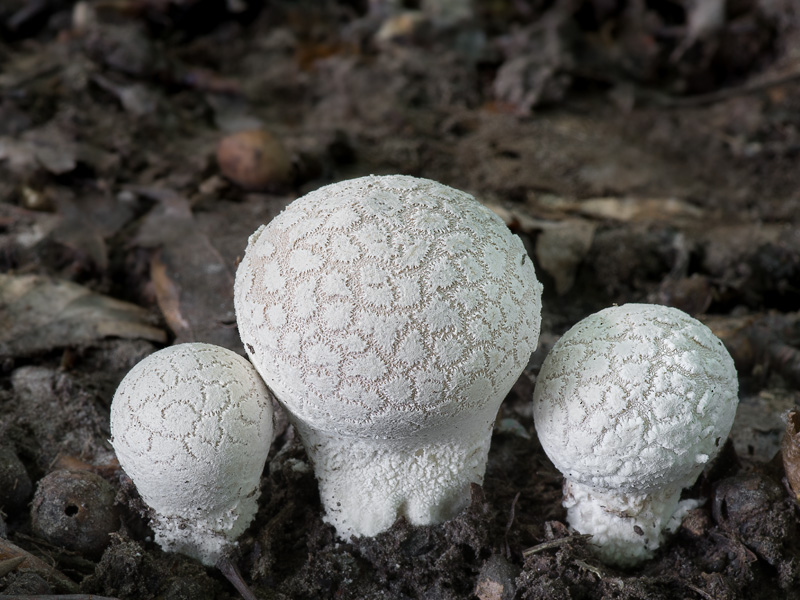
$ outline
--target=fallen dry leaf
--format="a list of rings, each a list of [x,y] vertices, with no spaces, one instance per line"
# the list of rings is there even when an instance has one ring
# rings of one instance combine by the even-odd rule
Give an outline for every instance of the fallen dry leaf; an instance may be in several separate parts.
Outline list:
[[[683,218],[694,219],[702,217],[704,213],[700,208],[678,199],[672,198],[662,198],[609,197],[605,198],[594,198],[581,201],[575,204],[575,209],[583,215],[599,218],[607,218],[625,222],[670,220]]]
[[[29,143],[21,141],[14,137],[0,137],[0,161],[7,161],[12,172],[26,174],[35,170],[38,164],[33,148]]]
[[[169,276],[166,265],[161,258],[161,251],[155,253],[151,259],[150,268],[150,274],[155,290],[157,302],[168,325],[177,337],[191,337],[191,326],[184,318],[180,311],[180,291],[178,287]]]
[[[483,203],[493,212],[504,221],[505,224],[512,230],[520,230],[526,233],[529,233],[543,229],[548,225],[548,221],[534,218],[526,211],[508,207],[493,203]]]
[[[28,571],[38,574],[51,581],[57,589],[72,593],[78,592],[79,588],[77,584],[49,564],[16,545],[7,540],[0,538],[0,562],[7,563],[12,560],[22,558],[22,560],[17,562],[13,569],[22,572]]]
[[[147,188],[136,191],[159,201],[143,220],[133,244],[158,249],[151,260],[150,272],[159,306],[166,321],[176,337],[175,342],[205,342],[219,345],[235,350],[241,350],[241,345],[235,325],[235,315],[233,305],[233,265],[227,263],[205,233],[199,228],[187,199],[168,189]]]
[[[77,161],[78,146],[72,136],[65,132],[63,128],[54,122],[50,122],[44,126],[24,132],[22,138],[30,147],[37,161],[50,173],[56,175],[62,175],[75,169]]]
[[[28,174],[34,171],[40,166],[52,174],[57,175],[62,175],[76,169],[78,146],[57,124],[51,122],[41,127],[26,131],[19,139],[12,137],[0,137],[0,160],[6,160],[13,172],[23,174]]]
[[[595,224],[582,220],[568,220],[545,227],[537,238],[535,250],[538,265],[554,279],[557,294],[562,295],[569,291],[574,284],[577,268],[590,249],[596,228]]]
[[[154,325],[152,316],[141,307],[93,292],[87,288],[71,282],[38,275],[16,275],[0,274],[0,303],[5,309],[0,315],[0,356],[27,356],[40,352],[68,346],[89,344],[106,337],[140,338],[159,343],[166,343],[166,333]]]
[[[147,86],[141,83],[125,84],[120,84],[100,75],[95,75],[92,79],[98,86],[115,97],[120,103],[125,110],[135,117],[139,117],[151,114],[157,110],[159,99],[158,94]]]
[[[132,203],[122,202],[110,194],[88,192],[77,196],[68,191],[53,187],[47,190],[48,195],[57,208],[57,214],[63,219],[53,233],[53,240],[90,258],[101,271],[108,269],[108,257],[107,240],[134,218],[135,209]]]
[[[793,410],[787,414],[787,426],[781,444],[781,451],[784,468],[789,485],[794,493],[797,500],[800,501],[800,412]]]
[[[13,248],[30,249],[52,234],[61,221],[61,217],[57,215],[26,209],[6,203],[0,203],[0,222],[3,228],[0,232],[0,249],[7,253],[11,253]]]

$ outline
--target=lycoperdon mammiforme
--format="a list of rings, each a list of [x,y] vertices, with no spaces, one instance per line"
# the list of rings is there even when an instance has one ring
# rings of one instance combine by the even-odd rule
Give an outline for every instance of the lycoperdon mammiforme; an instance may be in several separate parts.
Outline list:
[[[314,465],[327,522],[334,525],[339,536],[374,535],[390,527],[400,515],[414,524],[431,524],[451,518],[468,503],[470,483],[482,483],[493,424],[499,405],[525,367],[539,340],[542,289],[521,240],[494,214],[468,194],[431,180],[399,175],[363,177],[326,186],[295,200],[278,217],[252,234],[235,278],[235,305],[240,334],[252,363],[290,414]]]
[[[631,565],[651,557],[663,540],[665,531],[674,531],[687,511],[700,503],[696,500],[679,501],[682,489],[691,486],[708,463],[718,454],[730,431],[738,403],[738,380],[733,360],[720,340],[705,325],[678,309],[652,304],[628,304],[605,309],[580,321],[562,336],[546,357],[536,382],[533,408],[536,430],[545,452],[565,478],[563,503],[567,510],[567,520],[578,532],[592,535],[591,543],[600,557],[611,564]]]
[[[273,427],[271,395],[252,365],[244,358],[225,348],[203,343],[185,343],[163,349],[140,361],[125,377],[117,389],[111,407],[111,441],[121,466],[134,483],[143,500],[152,510],[151,523],[156,541],[166,551],[184,553],[210,566],[217,564],[248,526],[256,514],[260,480],[271,442]]]

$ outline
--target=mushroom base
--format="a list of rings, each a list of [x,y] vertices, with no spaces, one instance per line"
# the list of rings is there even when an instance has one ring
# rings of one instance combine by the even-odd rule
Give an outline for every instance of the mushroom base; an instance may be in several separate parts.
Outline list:
[[[680,501],[681,486],[673,486],[648,494],[626,494],[621,492],[594,488],[572,481],[565,480],[563,505],[567,510],[567,522],[580,533],[593,535],[590,543],[598,557],[606,563],[621,566],[631,566],[650,558],[663,541],[665,533],[672,533],[680,524],[687,512],[701,504],[698,500]]]
[[[344,438],[338,435],[311,429],[301,423],[295,422],[314,467],[325,512],[324,521],[334,526],[339,537],[346,540],[353,536],[373,536],[388,529],[401,515],[414,525],[436,524],[450,519],[469,504],[471,483],[482,484],[491,438],[491,425],[468,436],[462,431],[438,432],[434,440],[417,437],[406,439],[378,439]]]
[[[214,566],[229,549],[236,544],[235,540],[245,531],[252,521],[257,511],[258,488],[253,494],[244,498],[224,513],[204,518],[198,518],[191,515],[175,515],[167,516],[155,513],[150,523],[155,535],[155,540],[165,552],[176,552],[192,557],[207,566]]]

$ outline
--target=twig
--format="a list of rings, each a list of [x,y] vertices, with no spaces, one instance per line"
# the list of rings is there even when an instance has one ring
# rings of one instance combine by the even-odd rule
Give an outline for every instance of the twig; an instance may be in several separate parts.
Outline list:
[[[544,542],[523,551],[523,557],[527,557],[534,554],[548,549],[557,547],[573,541],[590,539],[593,536],[590,534],[583,534],[579,535],[573,535],[557,539]]]
[[[606,575],[600,568],[590,564],[580,559],[575,559],[575,564],[584,569],[596,575],[602,580]]]
[[[724,89],[709,93],[683,97],[675,97],[658,94],[647,94],[653,102],[667,108],[679,108],[703,106],[716,103],[736,97],[754,94],[770,88],[800,80],[800,70],[766,80],[750,82],[738,87]]]
[[[701,589],[687,582],[682,582],[685,587],[686,587],[707,600],[715,600],[714,596],[713,596]]]
[[[241,574],[238,569],[229,556],[224,556],[217,562],[216,566],[220,571],[240,593],[244,600],[257,600],[254,594],[247,585],[243,579]]]
[[[601,580],[615,584],[620,589],[624,588],[624,582],[621,578],[613,576],[599,567],[598,567],[580,559],[575,559],[574,563],[581,568],[590,572],[597,576]]]
[[[510,546],[508,540],[508,536],[511,530],[513,523],[515,519],[515,510],[517,502],[522,492],[517,492],[512,502],[510,510],[509,518],[504,535],[504,539],[505,549],[506,558],[511,558],[511,553]]]

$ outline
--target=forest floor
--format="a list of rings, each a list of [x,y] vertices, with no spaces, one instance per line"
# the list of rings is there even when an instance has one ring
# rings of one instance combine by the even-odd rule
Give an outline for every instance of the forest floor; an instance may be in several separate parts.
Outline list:
[[[349,1],[137,0],[8,0],[0,8],[0,595],[92,594],[123,599],[236,599],[237,593],[217,571],[154,545],[137,494],[119,468],[109,442],[108,411],[116,385],[137,361],[170,342],[206,341],[242,352],[233,314],[232,279],[249,235],[296,197],[327,183],[361,175],[399,173],[427,177],[469,192],[493,209],[526,244],[545,289],[541,346],[500,410],[483,487],[474,486],[471,506],[451,522],[420,528],[400,521],[376,538],[339,542],[325,523],[308,459],[284,415],[278,419],[256,520],[239,542],[238,566],[259,599],[660,599],[715,600],[800,598],[800,511],[779,450],[789,412],[800,402],[800,11],[792,0],[548,0],[482,0],[471,14],[448,13],[446,1],[390,11],[389,3]],[[704,499],[650,561],[625,571],[595,560],[585,539],[568,531],[561,501],[561,479],[536,440],[530,398],[541,361],[561,334],[584,316],[609,305],[635,301],[674,305],[703,321],[724,341],[740,372],[740,405],[729,443],[687,496]],[[272,132],[292,162],[289,173],[265,175],[257,185],[222,175],[216,147],[227,134],[258,128]],[[64,511],[31,518],[45,498],[62,499]],[[785,452],[790,472],[797,454]]]

